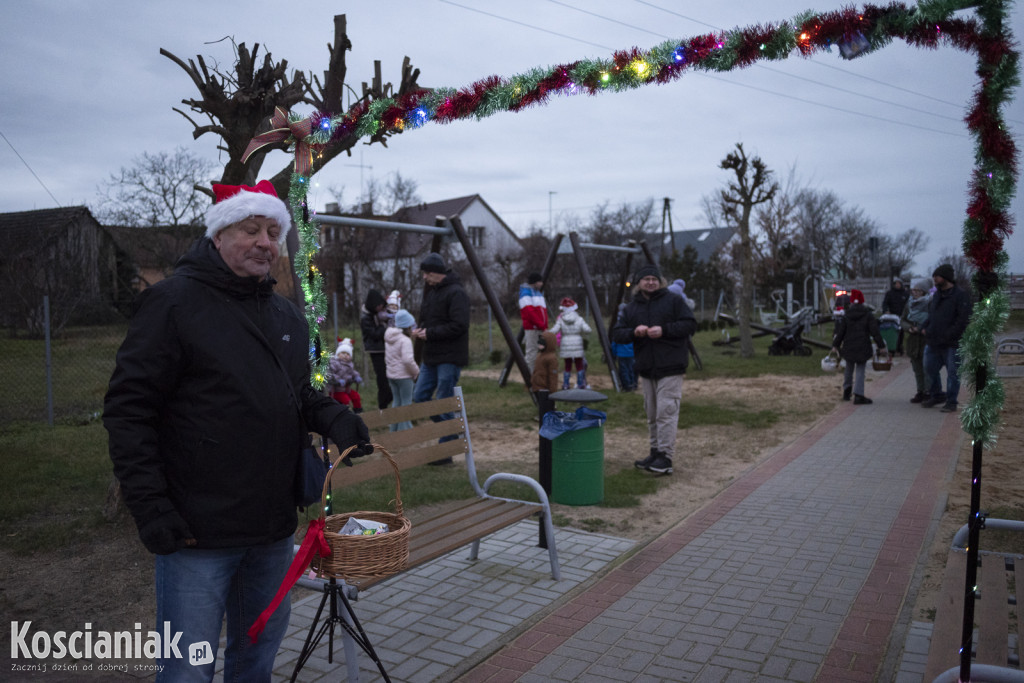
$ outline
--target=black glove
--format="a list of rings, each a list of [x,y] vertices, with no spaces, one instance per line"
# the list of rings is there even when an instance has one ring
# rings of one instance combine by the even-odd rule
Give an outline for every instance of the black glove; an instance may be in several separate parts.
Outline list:
[[[342,453],[352,446],[358,446],[349,453],[342,461],[344,465],[351,466],[351,458],[364,456],[373,452],[373,447],[370,443],[369,433],[365,424],[358,415],[350,411],[345,411],[331,425],[329,436],[336,444]]]
[[[139,536],[147,550],[154,554],[161,555],[171,554],[185,547],[194,546],[196,542],[186,523],[176,511],[171,510],[163,513],[154,519],[139,527]]]

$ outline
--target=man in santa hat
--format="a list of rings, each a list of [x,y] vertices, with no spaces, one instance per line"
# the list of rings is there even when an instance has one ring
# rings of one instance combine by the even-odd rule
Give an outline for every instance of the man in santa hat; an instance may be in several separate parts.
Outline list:
[[[158,680],[212,680],[223,617],[228,618],[224,671],[225,680],[269,680],[277,651],[290,619],[288,599],[272,614],[258,642],[252,644],[245,633],[272,600],[291,563],[297,519],[297,477],[302,449],[310,444],[309,429],[328,436],[342,449],[369,441],[366,425],[349,408],[315,391],[310,383],[309,332],[305,318],[293,303],[273,291],[275,280],[269,275],[292,223],[288,209],[267,180],[253,187],[213,185],[217,201],[206,214],[207,231],[178,263],[172,276],[141,292],[106,395],[103,418],[116,477],[145,547],[154,554],[158,631],[181,634],[181,644],[208,643],[210,663],[193,665],[186,654],[159,659]]]

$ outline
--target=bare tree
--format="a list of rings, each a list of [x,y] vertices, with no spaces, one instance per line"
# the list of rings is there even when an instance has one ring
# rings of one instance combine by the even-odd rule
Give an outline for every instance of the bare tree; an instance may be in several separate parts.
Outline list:
[[[754,354],[751,327],[754,285],[754,258],[750,227],[750,220],[755,207],[771,201],[779,189],[779,183],[772,179],[773,173],[759,157],[748,157],[741,143],[737,143],[735,151],[728,154],[720,164],[720,169],[733,171],[736,180],[729,182],[725,189],[720,189],[717,210],[728,223],[736,226],[739,234],[740,279],[739,328],[742,358],[751,358]]]
[[[884,236],[882,242],[882,250],[886,258],[890,277],[896,277],[906,272],[918,256],[927,248],[930,238],[917,228],[911,228],[896,236]]]
[[[287,59],[275,63],[270,53],[266,53],[258,66],[259,43],[249,51],[244,42],[235,45],[236,60],[231,71],[209,66],[201,55],[187,63],[161,47],[160,53],[178,64],[190,77],[202,96],[198,99],[181,100],[202,121],[197,121],[181,109],[175,109],[193,124],[193,138],[209,133],[220,137],[218,147],[228,155],[221,181],[228,184],[252,183],[257,176],[267,151],[287,148],[284,141],[267,146],[243,163],[241,159],[250,141],[261,132],[277,107],[288,110],[300,103],[308,104],[323,112],[334,114],[344,112],[343,95],[348,87],[345,82],[347,71],[344,53],[353,46],[347,34],[346,15],[336,15],[334,19],[334,42],[328,44],[328,67],[323,73],[323,81],[316,74],[310,78],[300,69],[289,74]],[[406,57],[403,62],[400,84],[396,90],[391,83],[382,83],[380,61],[375,62],[374,78],[370,84],[363,83],[359,102],[368,103],[381,98],[405,95],[420,90],[417,80],[419,73]],[[312,174],[338,155],[351,149],[358,138],[353,134],[327,145],[313,160]],[[293,168],[290,162],[271,179],[280,196],[286,196]],[[386,143],[389,133],[381,131],[370,138],[370,142]]]
[[[323,81],[316,75],[309,77],[302,71],[288,72],[287,59],[275,63],[268,51],[258,66],[259,43],[249,51],[244,42],[234,45],[236,58],[232,71],[222,70],[217,66],[208,66],[202,55],[186,62],[161,47],[160,53],[178,64],[192,80],[202,97],[181,100],[199,120],[180,109],[175,109],[192,124],[194,140],[209,132],[220,138],[218,146],[228,158],[220,181],[227,184],[253,184],[268,151],[287,149],[284,141],[269,145],[256,152],[243,163],[242,158],[251,139],[268,128],[267,122],[278,107],[288,110],[300,103],[308,104],[325,113],[338,114],[344,112],[343,95],[353,90],[345,83],[347,72],[345,52],[351,48],[345,15],[335,15],[334,20],[334,42],[328,44],[328,67],[323,73]],[[374,77],[370,83],[363,82],[358,102],[364,105],[383,98],[404,96],[422,90],[417,82],[420,70],[412,68],[410,58],[404,57],[398,89],[382,81],[380,61],[374,62]],[[312,159],[311,176],[341,153],[350,154],[358,139],[354,132],[319,149]],[[294,165],[289,162],[270,179],[279,196],[287,198]],[[297,274],[281,272],[288,267],[287,259],[280,259],[277,278],[290,277],[296,302],[301,302],[302,293]],[[298,236],[292,230],[287,237],[287,248],[292,255],[298,251]],[[390,133],[381,131],[371,136],[367,144],[378,142],[385,145]],[[205,187],[200,190],[213,194]]]
[[[132,167],[124,167],[101,183],[99,190],[101,198],[100,204],[92,209],[97,218],[105,224],[142,227],[200,225],[209,202],[196,188],[201,184],[206,184],[215,167],[212,162],[199,157],[182,146],[172,152],[144,153],[133,160]]]

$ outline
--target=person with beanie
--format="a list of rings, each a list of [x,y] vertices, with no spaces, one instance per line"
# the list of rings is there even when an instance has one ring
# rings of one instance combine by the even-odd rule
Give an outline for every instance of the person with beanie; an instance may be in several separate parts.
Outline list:
[[[686,295],[685,290],[686,282],[681,279],[675,279],[667,288],[669,291],[681,297],[687,305],[692,311],[695,309],[695,303],[691,298]]]
[[[370,289],[361,308],[360,317],[360,327],[362,335],[364,350],[368,355],[374,371],[377,389],[377,403],[378,409],[385,409],[391,404],[393,397],[386,373],[386,365],[384,355],[384,334],[388,327],[392,317],[387,310],[387,302],[382,293],[376,289]]]
[[[930,396],[930,384],[926,375],[923,362],[925,343],[923,328],[928,318],[928,309],[931,299],[929,292],[932,286],[932,280],[923,278],[912,282],[909,299],[901,317],[901,332],[905,333],[905,349],[906,355],[910,360],[916,383],[916,393],[909,401],[913,403],[920,403]]]
[[[561,302],[560,309],[561,313],[550,330],[556,337],[560,334],[559,357],[564,361],[563,389],[569,389],[573,367],[575,366],[577,385],[578,389],[587,389],[584,335],[593,332],[583,317],[579,315],[577,303],[569,297],[564,297]]]
[[[329,362],[329,376],[327,382],[331,397],[345,405],[351,405],[355,413],[362,413],[361,396],[355,386],[364,382],[353,364],[353,344],[351,339],[344,337],[339,343],[334,354]]]
[[[853,394],[853,404],[860,405],[870,404],[874,402],[864,395],[866,364],[873,356],[872,339],[880,351],[886,349],[884,341],[880,333],[878,321],[866,306],[863,292],[854,288],[849,294],[850,303],[837,323],[833,339],[833,352],[839,355],[846,361],[843,384],[843,400],[849,400]]]
[[[270,274],[292,224],[287,205],[279,199],[271,183],[264,180],[253,186],[213,185],[216,202],[205,214],[206,232],[178,262],[173,275],[140,292],[105,395],[103,413],[113,470],[144,545],[155,557],[156,622],[186,643],[208,643],[213,652],[207,664],[195,664],[182,657],[157,658],[160,680],[213,680],[222,623],[226,618],[227,648],[222,657],[226,680],[270,680],[276,655],[289,623],[289,600],[271,612],[256,643],[246,633],[272,601],[292,562],[303,449],[310,446],[310,429],[329,438],[343,449],[370,441],[365,424],[352,410],[315,390],[311,383],[308,324],[301,310],[274,290],[275,281]]]
[[[411,335],[416,322],[410,312],[400,308],[394,315],[394,326],[388,328],[384,334],[386,370],[393,397],[393,406],[398,407],[412,404],[415,382],[419,373],[419,367],[415,360]],[[405,421],[391,426],[391,432],[412,428],[412,422]]]
[[[520,286],[518,302],[524,336],[525,359],[532,374],[538,351],[538,343],[542,331],[548,328],[548,312],[542,290],[544,282],[541,273],[533,272],[528,275],[525,283]]]
[[[955,412],[958,406],[960,354],[959,345],[972,313],[972,305],[968,293],[956,284],[955,271],[950,263],[939,265],[933,273],[932,279],[936,289],[929,304],[928,317],[922,328],[925,336],[924,367],[929,382],[930,396],[920,404],[928,409],[942,403],[942,412]],[[946,391],[943,393],[940,372],[942,367],[946,368]]]
[[[418,326],[412,332],[413,339],[422,341],[422,360],[412,399],[415,403],[452,396],[461,374],[461,368],[468,365],[469,352],[470,305],[468,296],[457,273],[449,269],[439,253],[430,253],[422,261],[420,267],[425,286]],[[435,422],[454,418],[453,412],[431,417]],[[452,462],[450,457],[430,464],[444,465]],[[443,437],[440,441],[447,441],[457,437],[452,435]]]
[[[887,314],[897,316],[902,316],[910,295],[908,291],[904,286],[902,281],[898,276],[893,278],[891,287],[884,295],[880,313],[883,315]],[[897,339],[896,355],[902,355],[904,351],[904,332],[901,326],[898,332]]]
[[[648,264],[638,270],[633,281],[637,292],[618,317],[612,331],[612,341],[622,344],[633,343],[636,373],[643,379],[641,383],[648,428],[650,452],[645,458],[635,461],[635,467],[657,474],[672,474],[673,462],[684,376],[688,365],[690,337],[696,332],[697,324],[692,312],[681,298],[671,293],[663,286],[660,272],[656,265]]]

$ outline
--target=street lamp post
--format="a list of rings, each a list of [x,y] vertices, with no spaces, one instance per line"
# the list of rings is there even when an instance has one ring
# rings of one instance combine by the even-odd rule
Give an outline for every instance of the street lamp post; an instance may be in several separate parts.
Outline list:
[[[553,234],[553,218],[552,199],[553,195],[557,193],[556,191],[549,191],[549,233]]]

